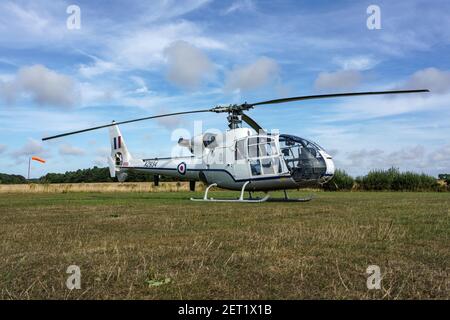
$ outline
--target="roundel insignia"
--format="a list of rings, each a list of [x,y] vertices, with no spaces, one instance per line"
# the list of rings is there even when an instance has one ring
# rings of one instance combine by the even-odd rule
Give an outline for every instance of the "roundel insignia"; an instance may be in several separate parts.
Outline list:
[[[181,173],[179,174],[184,175],[186,172],[186,164],[184,162],[180,162],[182,163],[178,164],[177,169],[178,173]]]

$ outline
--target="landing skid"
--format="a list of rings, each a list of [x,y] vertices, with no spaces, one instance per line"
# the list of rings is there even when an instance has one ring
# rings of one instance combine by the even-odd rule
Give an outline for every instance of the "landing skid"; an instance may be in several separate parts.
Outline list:
[[[268,201],[273,202],[306,202],[312,200],[313,198],[312,196],[307,198],[293,199],[288,199],[286,191],[284,191],[285,197],[283,198],[270,198],[270,194],[268,193],[262,198],[252,198],[250,192],[250,198],[244,200],[244,194],[246,186],[251,182],[247,181],[243,185],[239,199],[220,199],[208,198],[208,192],[211,187],[217,186],[216,182],[212,184],[207,187],[203,198],[190,198],[191,201],[206,202],[218,202],[241,203],[260,203]]]
[[[192,201],[203,202],[219,202],[238,203],[260,203],[265,202],[268,200],[269,200],[270,195],[268,193],[264,198],[258,199],[217,199],[211,198],[205,199],[193,198],[189,199]]]
[[[284,190],[284,198],[272,198],[268,199],[268,201],[273,202],[306,202],[310,201],[314,198],[312,195],[308,197],[304,198],[291,199],[289,198],[288,197],[286,190]]]
[[[268,199],[268,202],[307,202],[312,200],[313,199],[312,195],[311,197],[305,198],[292,199],[278,198],[272,198]]]

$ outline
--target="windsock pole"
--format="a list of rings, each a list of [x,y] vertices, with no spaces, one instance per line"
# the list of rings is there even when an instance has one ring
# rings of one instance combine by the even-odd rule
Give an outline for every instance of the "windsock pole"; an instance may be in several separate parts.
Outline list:
[[[31,155],[29,158],[28,171],[28,175],[27,180],[31,179],[30,178],[30,174],[31,164]]]

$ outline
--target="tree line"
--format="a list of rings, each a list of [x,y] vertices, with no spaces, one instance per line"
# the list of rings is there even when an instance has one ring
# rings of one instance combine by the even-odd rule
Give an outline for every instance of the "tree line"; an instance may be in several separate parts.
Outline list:
[[[67,171],[64,173],[49,173],[37,179],[31,179],[30,182],[36,183],[81,183],[104,182],[113,182],[117,181],[117,178],[111,178],[108,167],[101,168],[94,166],[93,168],[81,169],[74,171]],[[154,175],[147,173],[129,170],[127,178],[127,181],[134,182],[153,182]],[[29,182],[23,176],[6,174],[0,174],[0,184],[20,184]],[[169,181],[166,179],[159,179],[162,181]]]
[[[27,183],[27,182],[26,178],[20,175],[8,174],[0,173],[0,184],[20,184]]]
[[[387,170],[375,170],[371,171],[366,175],[354,178],[342,170],[337,170],[333,178],[326,184],[321,187],[325,190],[330,191],[360,190],[363,191],[382,191],[386,190],[399,191],[450,191],[450,174],[440,174],[439,179],[425,174],[420,174],[412,172],[401,172],[395,168],[391,168]],[[111,178],[108,167],[101,168],[94,166],[93,168],[70,171],[63,173],[49,173],[39,178],[28,181],[23,176],[0,173],[0,184],[19,184],[31,182],[38,183],[81,183],[104,182],[112,182],[117,181],[117,178]],[[126,181],[131,182],[154,182],[154,175],[152,174],[129,170]],[[159,181],[177,181],[178,179],[165,177],[161,177]]]

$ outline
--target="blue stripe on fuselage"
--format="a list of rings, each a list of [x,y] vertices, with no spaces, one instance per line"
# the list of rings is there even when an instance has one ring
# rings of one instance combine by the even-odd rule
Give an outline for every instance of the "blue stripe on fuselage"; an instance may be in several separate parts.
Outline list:
[[[201,171],[224,172],[228,174],[233,180],[235,182],[241,182],[258,180],[268,180],[284,178],[291,178],[291,176],[290,175],[280,176],[262,177],[258,178],[240,179],[235,179],[233,175],[228,171],[224,169],[188,169],[185,171]],[[175,168],[158,168],[138,167],[120,167],[122,170],[122,168],[129,169],[134,169],[155,170],[160,170],[177,171],[177,169]]]

